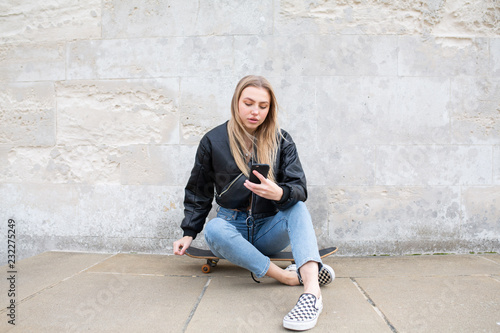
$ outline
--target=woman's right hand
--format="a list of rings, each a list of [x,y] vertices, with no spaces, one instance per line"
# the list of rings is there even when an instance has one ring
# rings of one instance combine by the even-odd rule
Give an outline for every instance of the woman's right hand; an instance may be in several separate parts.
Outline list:
[[[193,240],[193,237],[189,236],[184,236],[184,237],[178,240],[173,243],[173,250],[175,255],[184,255],[185,251],[189,248]]]

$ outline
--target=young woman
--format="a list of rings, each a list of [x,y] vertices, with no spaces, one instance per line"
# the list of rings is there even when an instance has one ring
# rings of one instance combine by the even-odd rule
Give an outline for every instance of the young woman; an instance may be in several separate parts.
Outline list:
[[[257,76],[245,76],[238,84],[233,95],[230,120],[208,132],[201,140],[196,154],[195,163],[185,190],[185,216],[181,225],[185,236],[174,243],[173,247],[175,255],[183,255],[197,234],[204,230],[206,242],[215,255],[247,269],[258,277],[266,275],[288,285],[304,284],[304,291],[296,305],[283,319],[284,328],[304,330],[314,327],[322,310],[321,285],[329,284],[335,277],[333,269],[321,261],[310,215],[304,203],[307,197],[306,180],[295,145],[290,135],[278,126],[278,106],[272,86],[265,78]],[[296,265],[283,269],[271,262],[268,256],[279,252],[290,244]],[[261,182],[249,182],[251,165],[259,163],[269,165],[268,178],[256,171],[252,172]],[[211,209],[214,195],[219,206],[217,217],[204,224]]]

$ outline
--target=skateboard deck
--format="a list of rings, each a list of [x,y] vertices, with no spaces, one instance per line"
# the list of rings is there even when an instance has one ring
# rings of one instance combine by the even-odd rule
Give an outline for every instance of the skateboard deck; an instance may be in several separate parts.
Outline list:
[[[209,250],[200,249],[195,247],[189,247],[185,253],[190,257],[198,259],[206,259],[206,264],[202,265],[202,269],[203,273],[209,273],[212,267],[216,267],[218,261],[222,259],[217,257]],[[292,252],[287,251],[283,251],[268,257],[273,261],[289,261],[292,263],[294,263]],[[320,249],[319,252],[320,256],[322,259],[336,252],[338,247],[327,247],[329,248]]]

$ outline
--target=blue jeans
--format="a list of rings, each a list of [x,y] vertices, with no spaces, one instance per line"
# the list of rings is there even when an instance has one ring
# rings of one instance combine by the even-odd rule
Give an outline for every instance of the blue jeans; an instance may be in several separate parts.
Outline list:
[[[248,231],[247,222],[248,212],[234,211],[220,207],[216,218],[209,221],[205,227],[205,239],[211,250],[217,257],[224,258],[237,265],[246,268],[260,278],[266,274],[270,265],[270,260],[268,256],[279,252],[291,244],[293,257],[298,268],[311,260],[322,264],[318,249],[316,237],[311,218],[304,202],[299,202],[287,210],[279,211],[275,216],[254,220],[254,230]],[[253,245],[251,242],[253,237]]]

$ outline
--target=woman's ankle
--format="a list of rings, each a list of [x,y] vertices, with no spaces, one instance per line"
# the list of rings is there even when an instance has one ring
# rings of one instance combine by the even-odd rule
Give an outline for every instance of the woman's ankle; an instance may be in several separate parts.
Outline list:
[[[279,282],[283,284],[293,286],[300,285],[300,284],[296,271],[289,271],[285,270],[271,262],[271,264],[266,274],[266,276],[273,278]]]
[[[312,294],[317,297],[315,298],[320,298],[321,296],[321,291],[319,287],[319,285],[317,288],[313,287],[314,288],[304,288],[304,293]]]
[[[296,271],[284,271],[288,273],[287,282],[286,284],[292,286],[296,286],[300,285],[300,282]]]

